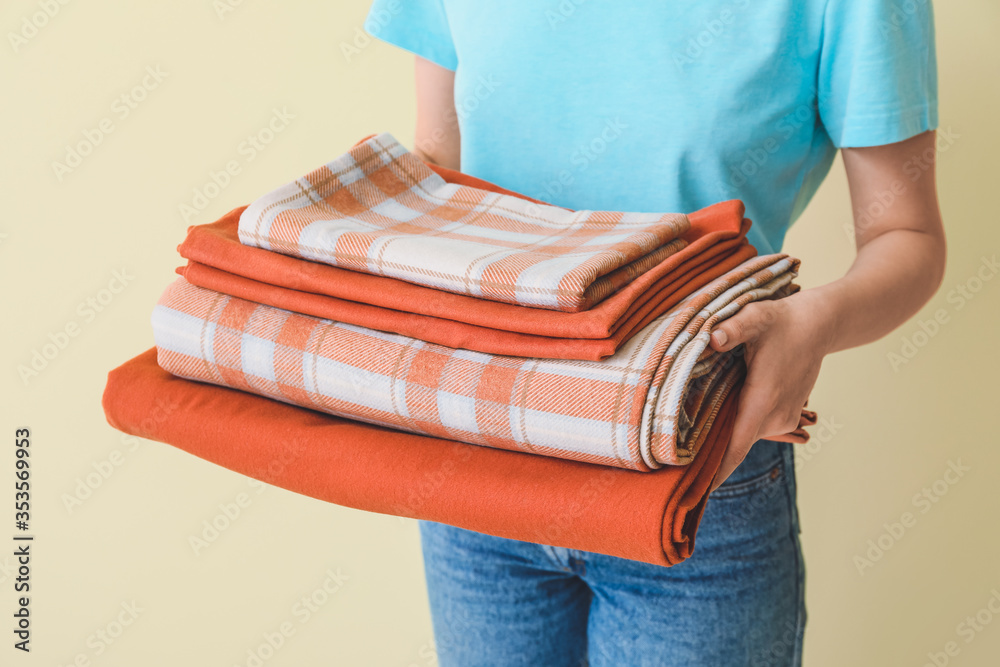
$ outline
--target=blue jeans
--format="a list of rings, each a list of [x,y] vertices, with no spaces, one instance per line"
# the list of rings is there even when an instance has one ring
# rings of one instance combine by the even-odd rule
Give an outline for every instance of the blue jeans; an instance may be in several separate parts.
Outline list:
[[[434,522],[420,521],[420,531],[438,659],[442,667],[506,666],[555,667],[709,666],[716,667],[799,665],[805,620],[804,569],[798,537],[793,451],[791,444],[759,440],[735,473],[711,496],[697,534],[694,556],[670,568],[598,554],[495,537]]]

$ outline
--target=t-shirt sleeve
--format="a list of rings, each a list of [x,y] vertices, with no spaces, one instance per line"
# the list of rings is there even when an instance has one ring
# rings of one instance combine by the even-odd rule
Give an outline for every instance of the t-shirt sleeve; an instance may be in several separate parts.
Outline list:
[[[374,0],[365,21],[364,28],[372,36],[409,51],[450,70],[457,69],[458,60],[442,0]]]
[[[818,106],[821,119],[832,141],[837,148],[873,146],[897,142],[938,127],[937,70],[932,0],[828,0],[824,18],[823,38],[818,71]]]

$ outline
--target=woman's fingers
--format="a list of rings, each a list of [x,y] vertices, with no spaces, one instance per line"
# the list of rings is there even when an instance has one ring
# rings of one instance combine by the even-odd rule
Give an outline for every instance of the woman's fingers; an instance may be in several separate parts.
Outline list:
[[[816,380],[822,356],[810,333],[801,326],[804,316],[795,306],[802,302],[789,299],[751,303],[714,328],[710,346],[717,352],[724,353],[740,345],[744,345],[747,374],[741,393],[732,435],[713,485],[713,491],[733,473],[758,439],[784,435],[797,429],[803,405]]]
[[[724,352],[729,351],[739,345],[753,341],[767,329],[774,316],[767,303],[751,303],[742,308],[738,313],[716,325],[711,336],[711,347],[718,352]]]

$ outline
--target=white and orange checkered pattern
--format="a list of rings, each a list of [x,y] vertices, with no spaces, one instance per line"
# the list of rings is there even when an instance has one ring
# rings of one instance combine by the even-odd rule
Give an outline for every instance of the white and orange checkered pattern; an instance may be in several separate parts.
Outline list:
[[[152,317],[160,367],[175,375],[243,390],[331,414],[408,431],[482,445],[646,471],[670,464],[689,464],[709,430],[722,399],[741,379],[745,369],[740,354],[718,355],[707,346],[712,328],[750,302],[792,294],[798,261],[785,255],[753,257],[699,290],[641,330],[610,357],[601,361],[522,358],[454,349],[403,336],[294,313],[196,287],[179,278],[163,294]]]
[[[395,278],[449,292],[532,307],[573,312],[588,309],[686,245],[679,237],[691,227],[684,214],[573,211],[446,181],[385,132],[359,144],[335,160],[257,199],[240,215],[239,240],[244,244],[360,272]]]

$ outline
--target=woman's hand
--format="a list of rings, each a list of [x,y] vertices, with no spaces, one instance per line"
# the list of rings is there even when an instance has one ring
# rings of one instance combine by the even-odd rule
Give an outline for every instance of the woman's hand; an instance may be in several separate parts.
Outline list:
[[[802,409],[816,381],[824,355],[871,342],[893,330],[918,311],[940,286],[945,269],[945,238],[937,198],[935,175],[936,133],[929,131],[898,143],[871,147],[844,148],[842,152],[855,215],[853,232],[858,253],[847,275],[826,285],[802,291],[780,300],[751,303],[714,329],[711,347],[721,353],[745,343],[748,373],[740,399],[732,437],[712,490],[724,481],[742,461],[756,440],[785,434],[795,429]]]
[[[755,302],[747,305],[734,316],[723,321],[712,332],[711,347],[718,352],[727,352],[744,343],[748,372],[739,401],[736,421],[730,442],[713,485],[713,491],[735,470],[758,439],[786,434],[798,427],[801,412],[817,379],[823,357],[828,353],[832,339],[832,329],[829,325],[829,305],[806,290],[778,300]]]

